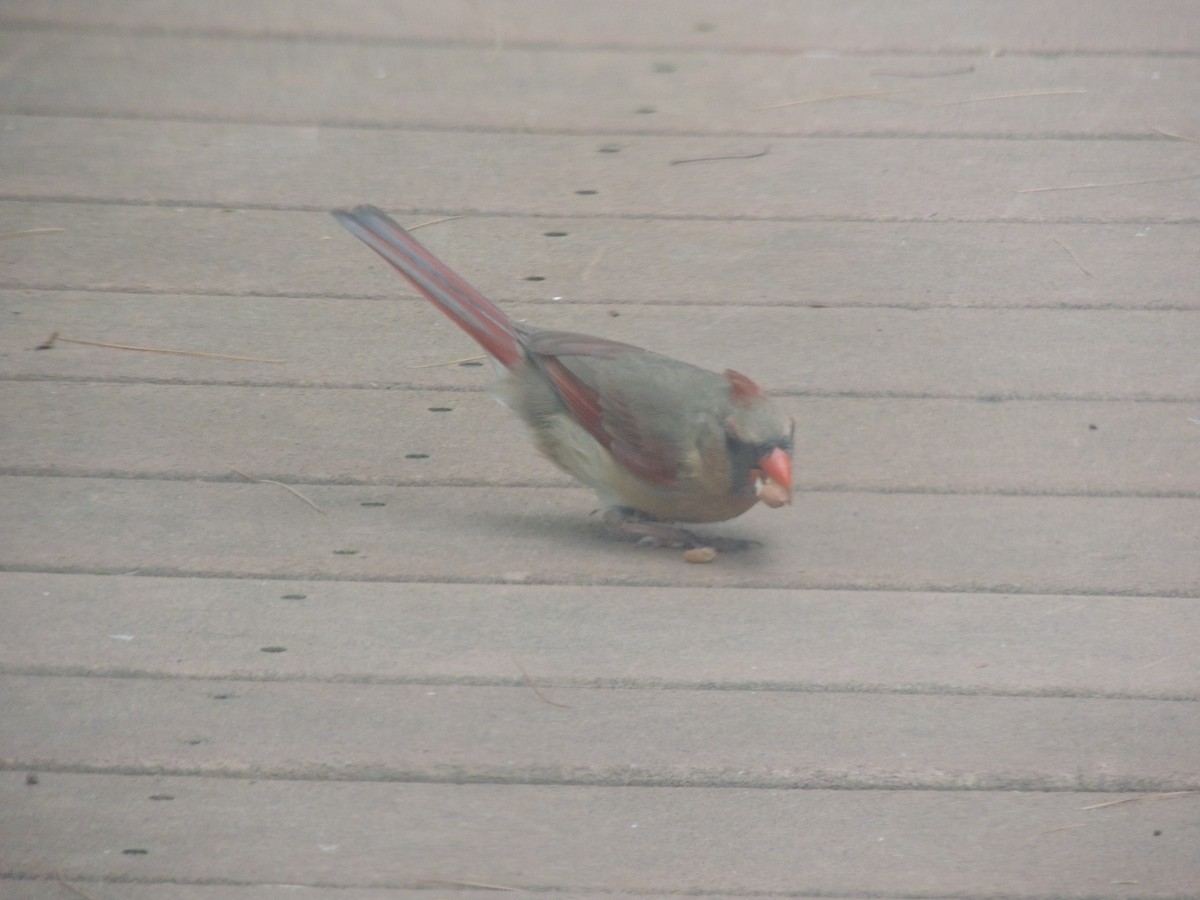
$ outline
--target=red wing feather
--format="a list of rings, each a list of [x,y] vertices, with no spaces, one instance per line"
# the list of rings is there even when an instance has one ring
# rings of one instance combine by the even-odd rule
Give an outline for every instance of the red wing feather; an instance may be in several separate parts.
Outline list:
[[[613,402],[605,404],[607,414],[606,422],[615,436],[609,447],[615,458],[636,475],[644,480],[660,484],[668,484],[674,481],[679,465],[679,456],[674,446],[661,438],[638,427],[638,422],[625,406],[620,397],[616,397]]]
[[[611,445],[613,438],[606,429],[603,421],[604,415],[598,392],[575,376],[554,356],[538,356],[537,361],[556,392],[575,420],[598,441],[606,447]]]
[[[621,396],[610,391],[603,395],[573,372],[557,357],[538,354],[536,359],[562,401],[573,417],[588,433],[609,450],[624,467],[643,480],[661,484],[673,482],[678,466],[678,454],[672,445],[640,428],[636,417],[629,409]],[[581,354],[612,358],[609,354],[618,349],[625,351],[638,349],[626,345],[585,336],[567,335],[584,339],[600,349],[600,354]],[[534,344],[545,333],[535,333]]]

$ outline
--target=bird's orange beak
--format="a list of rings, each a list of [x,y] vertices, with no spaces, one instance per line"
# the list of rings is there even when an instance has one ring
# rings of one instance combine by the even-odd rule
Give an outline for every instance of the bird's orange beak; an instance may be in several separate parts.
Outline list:
[[[758,467],[766,480],[759,483],[757,490],[758,496],[766,505],[775,508],[792,503],[792,485],[791,458],[782,448],[776,448],[770,454],[759,461]]]

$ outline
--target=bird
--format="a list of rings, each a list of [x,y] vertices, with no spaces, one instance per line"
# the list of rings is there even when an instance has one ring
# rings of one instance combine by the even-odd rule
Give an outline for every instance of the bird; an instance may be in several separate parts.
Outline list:
[[[514,320],[442,262],[385,212],[370,204],[331,212],[348,231],[377,253],[487,352],[499,374],[491,392],[526,424],[535,447],[558,467],[593,490],[606,508],[605,523],[650,544],[689,548],[715,547],[721,539],[697,534],[679,524],[722,522],[740,515],[760,502],[775,509],[792,503],[793,420],[750,378],[729,368],[720,373],[618,341],[566,331],[537,329]],[[749,542],[727,539],[723,546],[737,550]]]

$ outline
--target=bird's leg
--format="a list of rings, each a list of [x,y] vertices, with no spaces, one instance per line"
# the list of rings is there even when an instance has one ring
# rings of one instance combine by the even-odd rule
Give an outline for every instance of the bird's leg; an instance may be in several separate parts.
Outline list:
[[[620,533],[638,535],[642,544],[661,547],[678,547],[689,548],[705,546],[704,540],[693,532],[675,525],[650,518],[628,508],[614,507],[604,513],[604,523]]]
[[[728,538],[703,536],[672,523],[658,520],[626,507],[614,507],[605,511],[603,519],[606,525],[620,533],[640,536],[639,543],[651,546],[689,549],[710,547],[725,552],[744,550],[759,542]]]

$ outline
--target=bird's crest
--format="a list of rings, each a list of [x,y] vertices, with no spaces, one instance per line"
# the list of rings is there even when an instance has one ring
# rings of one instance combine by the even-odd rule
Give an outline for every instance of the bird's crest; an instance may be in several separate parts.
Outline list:
[[[730,397],[733,402],[745,406],[764,398],[763,390],[750,378],[732,369],[726,369],[724,375],[730,384]]]

